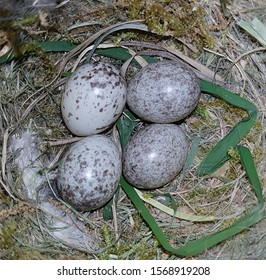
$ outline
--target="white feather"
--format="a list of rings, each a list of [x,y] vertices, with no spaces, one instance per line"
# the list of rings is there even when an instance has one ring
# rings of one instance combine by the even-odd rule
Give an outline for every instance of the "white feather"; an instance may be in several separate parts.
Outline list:
[[[23,132],[12,135],[10,142],[8,147],[13,159],[13,163],[18,171],[18,174],[21,174],[22,182],[21,190],[23,194],[23,197],[27,200],[36,200],[36,191],[41,185],[44,181],[44,177],[40,175],[40,171],[42,167],[40,160],[41,152],[39,146],[39,140],[36,134],[32,132],[28,131],[23,131]]]
[[[40,140],[36,133],[26,130],[11,136],[8,149],[12,157],[17,170],[22,176],[22,197],[27,200],[36,201],[38,193],[38,201],[40,209],[42,209],[45,214],[45,218],[44,220],[45,226],[49,233],[55,238],[66,244],[83,251],[94,251],[98,249],[97,240],[92,232],[89,232],[84,223],[76,218],[78,217],[73,213],[67,213],[58,206],[49,201],[47,193],[50,193],[50,187],[47,180],[54,180],[56,177],[56,170],[46,175],[40,175],[40,171],[43,167],[41,161]],[[42,185],[42,189],[39,193],[39,189]]]

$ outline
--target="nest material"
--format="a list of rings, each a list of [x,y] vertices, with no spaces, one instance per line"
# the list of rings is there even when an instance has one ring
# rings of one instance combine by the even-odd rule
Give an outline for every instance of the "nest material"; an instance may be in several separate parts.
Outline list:
[[[101,258],[139,259],[170,258],[169,254],[163,252],[139,216],[134,207],[121,191],[118,199],[117,208],[113,207],[112,220],[103,220],[103,209],[81,216],[89,230],[92,224],[100,247],[104,249],[98,255],[90,254],[89,250],[79,251],[77,246],[68,246],[51,236],[44,211],[38,206],[20,199],[16,194],[23,184],[23,177],[19,177],[9,164],[11,159],[7,153],[7,143],[14,131],[28,129],[36,132],[43,142],[40,146],[41,156],[52,154],[57,160],[63,149],[63,145],[47,146],[52,140],[60,139],[61,143],[72,137],[62,122],[60,108],[61,87],[54,88],[56,73],[52,73],[42,57],[29,56],[19,62],[13,62],[1,66],[0,126],[2,137],[2,173],[0,197],[0,218],[2,222],[0,238],[0,258],[58,259],[73,258]],[[186,176],[180,176],[164,189],[159,189],[151,194],[164,204],[168,198],[163,195],[168,192],[173,196],[180,211],[200,215],[212,215],[228,218],[206,223],[197,223],[175,219],[153,207],[148,208],[167,234],[172,244],[177,245],[189,236],[198,237],[226,227],[232,223],[241,213],[255,204],[256,200],[249,184],[237,162],[233,159],[212,176],[200,179],[195,176],[195,169],[205,153],[232,128],[241,116],[240,112],[229,106],[205,95],[201,100],[197,110],[187,121],[184,127],[192,142],[199,132],[200,126],[203,140],[198,156]],[[203,1],[202,5],[206,11],[205,21],[214,40],[214,49],[200,50],[199,60],[224,78],[229,86],[246,98],[256,104],[260,110],[259,121],[244,141],[250,148],[254,156],[262,182],[266,183],[265,164],[265,143],[264,114],[266,101],[265,82],[265,52],[260,51],[245,55],[248,51],[261,47],[234,23],[240,16],[245,19],[251,19],[256,15],[259,19],[263,2],[256,0],[253,6],[245,1],[235,1],[229,8],[233,18],[227,18],[223,15],[218,1]],[[125,11],[128,7],[128,1],[115,1],[110,5],[92,6],[80,0],[70,2],[62,10],[62,17],[55,11],[53,15],[61,26],[62,34],[57,30],[57,35],[48,32],[47,36],[53,39],[60,36],[76,41],[83,41],[86,33],[93,34],[99,26],[83,26],[67,31],[73,20],[63,15],[72,12],[80,22],[87,21],[87,16],[98,21],[103,18],[102,24],[108,26],[108,13],[112,10],[118,21],[125,18]],[[212,248],[196,258],[207,259],[264,259],[266,246],[265,219],[252,228]],[[172,37],[163,40],[167,45],[176,48],[180,47]],[[60,55],[52,54],[45,57],[53,64],[60,59]],[[33,36],[32,30],[28,35],[32,40],[43,39],[42,34]],[[70,59],[64,70],[70,70],[76,59]],[[81,219],[72,213],[68,217],[74,216],[76,220]],[[107,59],[96,55],[95,59]],[[160,40],[151,36],[150,40]],[[186,51],[190,52],[189,48],[185,47]],[[129,68],[133,72],[137,69]],[[42,28],[36,24],[37,29]]]

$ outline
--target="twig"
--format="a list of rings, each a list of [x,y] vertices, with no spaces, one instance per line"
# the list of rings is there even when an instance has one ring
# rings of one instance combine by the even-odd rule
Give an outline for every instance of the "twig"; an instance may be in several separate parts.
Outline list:
[[[46,141],[42,142],[43,144],[51,146],[51,147],[56,146],[64,145],[79,141],[81,139],[83,139],[83,137],[74,137],[70,138],[64,139],[49,141]]]
[[[115,234],[115,239],[118,240],[119,238],[118,227],[118,223],[116,209],[116,204],[115,199],[113,199],[112,206],[113,221]]]

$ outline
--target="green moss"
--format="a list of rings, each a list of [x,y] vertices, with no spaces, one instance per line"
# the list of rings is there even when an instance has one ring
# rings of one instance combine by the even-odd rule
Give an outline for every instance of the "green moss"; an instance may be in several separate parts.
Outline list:
[[[199,122],[195,122],[194,124],[195,128],[203,129],[209,127],[216,127],[217,125],[215,121],[214,122],[210,116],[209,108],[206,106],[201,104],[199,105],[198,105],[194,112],[195,116],[198,116],[199,118]]]
[[[136,19],[142,16],[141,13],[144,7],[143,2],[142,0],[132,0],[128,8],[128,16],[133,19]]]
[[[128,16],[133,19],[144,19],[150,30],[158,33],[156,34],[177,37],[182,37],[188,41],[192,41],[196,47],[200,48],[204,47],[213,48],[214,44],[213,39],[209,33],[207,28],[203,20],[205,13],[205,11],[202,6],[191,4],[186,1],[149,1],[133,0],[128,7]]]
[[[195,201],[196,200],[200,200],[204,199],[204,201],[213,202],[211,201],[216,201],[223,195],[231,189],[231,185],[229,184],[227,184],[220,187],[213,188],[205,187],[195,188],[190,192],[186,195],[185,199],[189,201],[191,200]]]
[[[236,163],[240,161],[240,156],[238,150],[234,147],[230,147],[228,150],[227,154],[230,156],[231,161],[235,162]]]
[[[101,260],[116,259],[138,259],[142,260],[149,259],[155,259],[157,254],[157,250],[159,246],[158,242],[152,239],[150,235],[149,236],[141,237],[139,241],[137,241],[138,237],[137,236],[132,236],[126,234],[128,238],[123,238],[122,241],[120,240],[102,253],[96,256]],[[111,245],[114,240],[113,234],[111,228],[105,224],[102,228],[102,233],[103,241],[100,247],[106,247]],[[135,232],[139,232],[133,227],[131,231]],[[143,220],[142,223],[143,225]]]
[[[102,260],[115,259],[121,260],[124,259],[131,259],[146,260],[155,259],[157,254],[158,242],[154,242],[153,246],[143,240],[139,241],[141,242],[132,243],[134,242],[124,243],[119,243],[98,256],[98,258]]]
[[[6,224],[2,224],[0,228],[0,249],[6,249],[12,246],[13,244],[13,235],[16,229],[16,223],[14,220]]]
[[[20,19],[14,21],[13,20],[11,24],[13,28],[21,28],[25,26],[32,25],[38,22],[39,21],[39,17],[34,15],[29,16],[25,17],[24,17]]]
[[[12,201],[10,197],[11,196],[9,196],[5,193],[1,193],[1,189],[0,192],[0,199],[1,205],[3,203],[7,204],[11,202]]]

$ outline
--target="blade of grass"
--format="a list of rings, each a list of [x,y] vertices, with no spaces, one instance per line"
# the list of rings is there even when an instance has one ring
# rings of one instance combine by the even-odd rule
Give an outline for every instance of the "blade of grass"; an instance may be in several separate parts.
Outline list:
[[[96,49],[95,53],[108,57],[114,58],[123,61],[125,61],[131,58],[132,56],[128,51],[126,48],[119,47],[116,47],[112,48],[102,49],[100,48]],[[149,63],[151,63],[156,61],[158,60],[149,56],[141,55],[141,57],[147,61]],[[133,59],[134,64],[133,64],[134,66],[138,65],[135,59]]]
[[[113,199],[110,200],[103,208],[103,216],[104,220],[109,220],[113,219],[113,215],[112,210],[113,201],[114,201],[116,205],[117,205],[117,204],[119,197],[120,191],[120,187],[118,187],[114,195]]]
[[[87,61],[90,61],[95,51],[101,42],[103,42],[104,39],[111,34],[122,30],[132,30],[148,32],[148,26],[140,21],[138,20],[139,21],[134,21],[123,23],[117,24],[112,26],[98,37],[94,44],[94,45],[87,58]]]
[[[0,57],[0,65],[4,64],[10,61],[14,58],[14,51],[12,50],[7,53],[1,56]]]
[[[244,20],[240,20],[237,24],[252,36],[259,41],[262,45],[266,46],[266,25],[262,23],[259,19],[255,17],[251,22],[250,22]]]
[[[228,149],[237,145],[240,140],[244,138],[256,120],[257,114],[257,109],[254,104],[251,103],[245,99],[234,93],[205,80],[201,80],[201,90],[215,97],[219,98],[232,105],[243,109],[248,112],[248,117],[244,119],[233,128],[231,132],[214,147],[205,158],[202,162],[198,168],[197,173],[200,177],[201,176],[212,173],[224,164],[229,158],[227,154]],[[130,55],[126,49],[120,48],[115,49],[96,50],[100,53],[107,56],[112,57],[123,60],[129,59]],[[146,58],[149,63],[154,61],[150,61]]]
[[[77,45],[72,43],[68,41],[48,41],[44,42],[34,43],[34,45],[35,45],[42,48],[45,52],[66,52],[70,51],[76,47]]]
[[[263,203],[264,201],[262,192],[262,188],[257,172],[255,164],[250,151],[247,147],[241,146],[237,146],[238,151],[240,155],[240,160],[243,167],[248,176],[250,181],[253,186],[255,192],[258,199],[259,203]]]
[[[195,136],[192,141],[190,150],[189,150],[185,164],[180,175],[180,180],[182,180],[186,177],[190,170],[190,169],[192,166],[196,157],[196,155],[199,149],[200,141],[200,136]]]
[[[145,196],[142,192],[137,189],[135,189],[136,194],[144,201],[162,211],[173,217],[178,218],[185,220],[192,221],[201,222],[212,221],[216,220],[214,216],[198,216],[196,215],[183,213],[179,211],[177,211],[177,207],[175,207],[171,208],[159,202],[152,198],[146,197]]]
[[[246,110],[249,116],[243,119],[209,152],[199,166],[197,170],[197,175],[201,176],[213,173],[215,171],[225,163],[229,158],[227,154],[229,148],[234,147],[245,137],[254,124],[256,120],[257,116],[257,110],[256,106],[252,103],[236,94],[221,87],[213,84],[207,81],[201,80],[201,89],[202,91],[222,100],[236,107]]]
[[[149,226],[153,233],[164,249],[168,251],[173,254],[183,256],[192,256],[200,253],[211,247],[244,230],[248,228],[264,218],[266,213],[263,209],[263,204],[261,203],[259,204],[244,217],[233,224],[233,225],[226,229],[210,235],[205,236],[196,240],[190,241],[186,244],[178,248],[173,248],[167,240],[164,234],[138,195],[133,187],[129,184],[126,181],[122,176],[120,182],[123,189],[138,210],[144,220]]]
[[[9,62],[14,59],[18,58],[30,53],[36,53],[41,51],[46,52],[66,52],[70,51],[76,47],[77,45],[67,41],[47,41],[45,42],[39,42],[30,44],[20,45],[10,52],[0,57],[0,65]],[[19,50],[23,48],[23,51]]]
[[[250,227],[265,217],[266,213],[264,209],[264,203],[262,195],[262,189],[252,157],[251,153],[247,148],[239,146],[238,150],[240,154],[241,162],[249,178],[259,202],[254,208],[243,217],[227,228],[223,230],[203,237],[196,240],[188,241],[188,243],[178,248],[173,248],[149,211],[148,211],[137,190],[126,181],[122,175],[120,182],[121,186],[152,231],[153,233],[164,249],[175,255],[186,256],[192,256],[198,254],[240,232]],[[201,82],[202,90],[235,106],[245,109],[249,113],[248,117],[239,122],[243,125],[244,132],[240,133],[237,129],[233,130],[220,142],[216,146],[220,156],[224,154],[227,155],[228,147],[232,146],[232,143],[236,143],[234,146],[242,139],[253,125],[256,119],[257,111],[255,105],[231,92],[222,89],[207,82],[205,83]],[[126,131],[127,135],[131,135],[133,128],[129,126],[122,125],[117,125],[119,132],[122,146],[124,147],[129,139],[128,137],[121,137],[125,133],[122,129],[129,129],[130,131]],[[212,154],[215,147],[206,157],[210,162],[208,167],[213,168]],[[230,139],[230,145],[225,145],[219,148],[219,145],[226,137]],[[219,156],[214,163],[216,163],[215,167],[221,163]],[[237,124],[239,130],[243,127],[241,125]],[[171,208],[172,213],[175,211]],[[121,122],[126,121],[121,119]],[[207,158],[209,154],[211,157]],[[232,136],[228,137],[231,133]]]
[[[118,120],[116,124],[119,134],[121,144],[122,148],[126,145],[129,140],[132,133],[134,129],[137,124],[136,120],[136,116],[130,111],[126,109],[124,112],[124,113]]]

